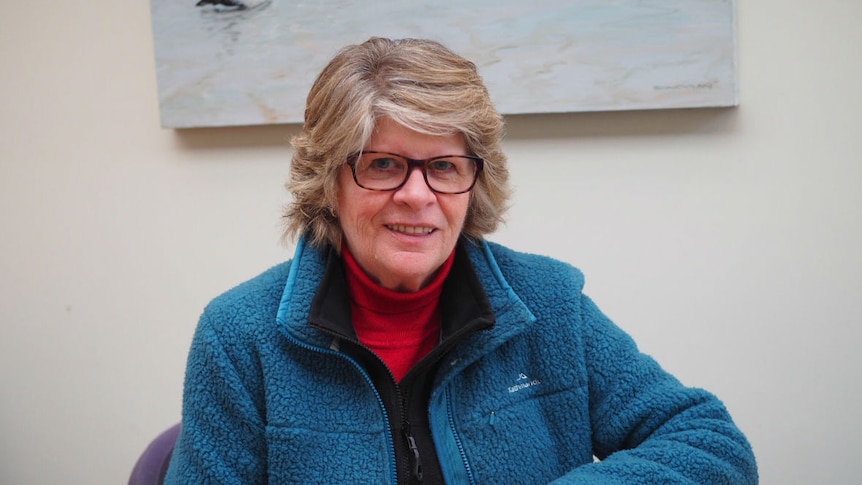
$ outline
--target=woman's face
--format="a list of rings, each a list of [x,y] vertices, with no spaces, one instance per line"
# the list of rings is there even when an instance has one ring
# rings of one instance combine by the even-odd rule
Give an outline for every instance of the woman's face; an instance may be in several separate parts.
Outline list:
[[[432,191],[426,183],[421,170],[414,168],[403,186],[393,191],[372,191],[361,188],[354,181],[350,167],[344,164],[338,175],[338,200],[336,211],[349,250],[363,270],[373,279],[383,286],[397,291],[416,291],[429,282],[454,249],[464,223],[471,194],[439,194]],[[413,159],[425,159],[441,155],[468,155],[467,145],[460,135],[436,136],[419,133],[400,125],[388,118],[383,118],[377,121],[374,133],[364,149],[394,153]]]

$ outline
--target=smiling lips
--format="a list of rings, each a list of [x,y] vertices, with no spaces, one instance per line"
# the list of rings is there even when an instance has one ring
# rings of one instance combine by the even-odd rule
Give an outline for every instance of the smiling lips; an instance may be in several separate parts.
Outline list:
[[[387,228],[391,230],[396,232],[414,235],[423,235],[432,233],[435,229],[431,227],[408,226],[404,225],[386,225]]]

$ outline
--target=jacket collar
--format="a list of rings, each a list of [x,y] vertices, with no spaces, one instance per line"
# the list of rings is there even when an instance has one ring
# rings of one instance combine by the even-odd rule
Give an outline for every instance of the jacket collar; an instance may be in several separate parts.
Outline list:
[[[461,334],[465,331],[483,330],[494,326],[494,313],[473,268],[466,250],[459,243],[452,267],[444,282],[440,299],[441,325],[441,340],[445,340],[457,334]],[[357,340],[350,314],[349,289],[342,258],[331,248],[325,252],[326,269],[310,308],[308,321],[311,326],[344,339]]]
[[[489,331],[475,333],[456,348],[450,359],[458,368],[468,364],[522,331],[535,319],[530,311],[508,284],[486,241],[472,241],[462,238],[457,248],[456,261],[445,284],[441,301],[441,312],[444,317],[443,339],[453,335],[466,322],[479,320],[483,329],[493,325]],[[349,322],[349,300],[346,296],[347,284],[339,257],[330,248],[313,248],[300,239],[297,245],[276,318],[279,329],[302,344],[318,347],[330,347],[332,333],[355,340],[355,334]]]

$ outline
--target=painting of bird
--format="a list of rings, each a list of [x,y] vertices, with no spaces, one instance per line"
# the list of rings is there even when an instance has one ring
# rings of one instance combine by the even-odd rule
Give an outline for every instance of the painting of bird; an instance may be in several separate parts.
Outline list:
[[[271,1],[272,0],[199,0],[196,4],[197,7],[213,6],[217,9],[228,9],[243,10],[257,7],[262,5]]]

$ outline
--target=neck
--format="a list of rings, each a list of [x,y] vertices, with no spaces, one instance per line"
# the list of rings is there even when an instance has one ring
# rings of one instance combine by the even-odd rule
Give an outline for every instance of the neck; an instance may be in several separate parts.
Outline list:
[[[418,291],[405,293],[386,288],[373,281],[359,266],[348,250],[343,250],[344,265],[351,298],[351,318],[358,340],[379,356],[391,371],[396,381],[400,381],[411,369],[435,347],[440,337],[440,318],[439,303],[444,283],[454,260],[454,251],[427,285]]]

